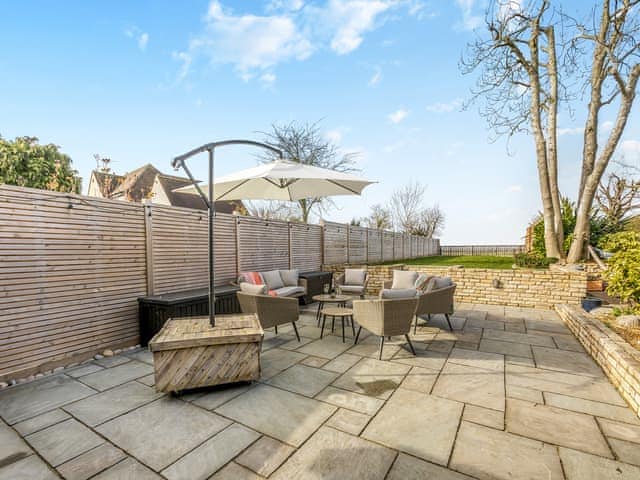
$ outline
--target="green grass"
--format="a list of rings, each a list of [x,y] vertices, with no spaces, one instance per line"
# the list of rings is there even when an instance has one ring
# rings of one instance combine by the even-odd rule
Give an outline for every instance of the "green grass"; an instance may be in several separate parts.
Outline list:
[[[514,262],[513,257],[483,256],[435,256],[431,257],[425,257],[394,262],[385,262],[386,265],[397,263],[401,263],[409,265],[453,266],[460,265],[470,268],[497,269],[511,269]]]

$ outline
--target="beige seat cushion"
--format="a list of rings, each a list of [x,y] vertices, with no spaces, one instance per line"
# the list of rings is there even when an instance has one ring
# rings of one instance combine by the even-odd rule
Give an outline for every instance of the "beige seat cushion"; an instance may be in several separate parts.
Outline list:
[[[409,271],[397,270],[393,270],[393,274],[392,289],[415,289],[415,283],[417,279],[419,274],[417,272]]]
[[[366,271],[362,269],[345,269],[345,273],[344,284],[347,285],[364,285],[365,278],[366,274]]]
[[[296,286],[287,286],[274,290],[273,292],[277,296],[282,297],[286,297],[293,296],[299,294],[304,293],[304,287]]]
[[[364,286],[360,285],[341,285],[340,289],[342,293],[346,293],[363,294],[364,292]]]
[[[239,285],[242,292],[245,293],[255,295],[263,295],[267,294],[267,285],[254,285],[250,283],[246,282],[241,282]]]
[[[382,289],[380,293],[380,298],[385,299],[396,299],[411,298],[416,297],[417,293],[416,288],[399,289],[395,289]]]

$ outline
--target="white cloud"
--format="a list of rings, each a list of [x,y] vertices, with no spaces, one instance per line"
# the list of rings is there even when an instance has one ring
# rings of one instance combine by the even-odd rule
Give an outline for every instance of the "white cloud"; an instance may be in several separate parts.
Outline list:
[[[611,131],[614,125],[614,122],[612,121],[604,121],[601,126],[600,129],[602,132],[607,132]]]
[[[140,30],[137,26],[131,26],[124,30],[124,34],[129,38],[135,39],[139,49],[142,51],[145,51],[149,40],[149,34]]]
[[[482,15],[476,13],[476,0],[454,0],[462,14],[462,20],[455,26],[458,28],[464,30],[473,30],[480,26],[483,20]]]
[[[271,87],[275,82],[277,78],[275,74],[271,72],[266,72],[260,76],[260,81],[264,87]]]
[[[178,82],[183,80],[188,75],[193,61],[192,57],[189,53],[185,52],[172,52],[172,58],[177,61],[181,63],[181,66],[178,73],[177,78]]]
[[[559,136],[569,135],[573,135],[582,134],[583,132],[583,127],[575,127],[573,128],[558,128],[557,132]]]
[[[325,134],[326,138],[333,143],[338,144],[340,144],[342,140],[342,134],[341,130],[337,129],[332,130],[328,131]]]
[[[371,77],[368,82],[368,85],[372,87],[376,86],[381,80],[382,78],[382,72],[380,68],[376,66],[374,74]]]
[[[640,141],[636,140],[626,140],[621,142],[618,149],[624,161],[629,162],[640,162]]]
[[[523,188],[522,185],[516,184],[515,184],[507,187],[506,191],[510,193],[512,193],[521,192]]]
[[[270,12],[275,11],[281,10],[290,11],[297,11],[303,8],[304,4],[304,0],[271,0],[266,7],[266,11]]]
[[[459,110],[463,105],[463,101],[461,98],[457,98],[445,103],[441,102],[437,102],[426,107],[426,110],[431,112],[438,113],[446,113],[451,112],[455,110]]]
[[[388,118],[392,123],[397,124],[404,120],[408,115],[410,112],[407,110],[401,108],[392,113],[388,115]]]

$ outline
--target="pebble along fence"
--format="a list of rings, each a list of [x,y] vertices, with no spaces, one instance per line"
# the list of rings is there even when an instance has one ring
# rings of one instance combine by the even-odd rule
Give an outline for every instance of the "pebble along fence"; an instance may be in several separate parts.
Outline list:
[[[87,358],[104,349],[134,345],[139,341],[137,297],[207,286],[207,212],[152,204],[138,204],[71,194],[0,185],[0,381],[21,377]],[[328,222],[320,226],[222,214],[216,214],[215,243],[216,284],[223,285],[235,280],[239,271],[296,268],[302,271],[319,270],[324,263],[377,263],[439,254],[439,240]]]

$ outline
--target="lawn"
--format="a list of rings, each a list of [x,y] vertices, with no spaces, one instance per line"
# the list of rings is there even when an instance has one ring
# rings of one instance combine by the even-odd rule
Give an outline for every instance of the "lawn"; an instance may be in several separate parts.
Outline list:
[[[514,258],[510,256],[506,257],[490,256],[432,256],[413,259],[408,259],[401,262],[407,265],[421,265],[444,266],[452,266],[461,265],[465,267],[472,268],[499,269],[511,269],[514,262]],[[385,262],[385,264],[391,264],[399,262]]]

